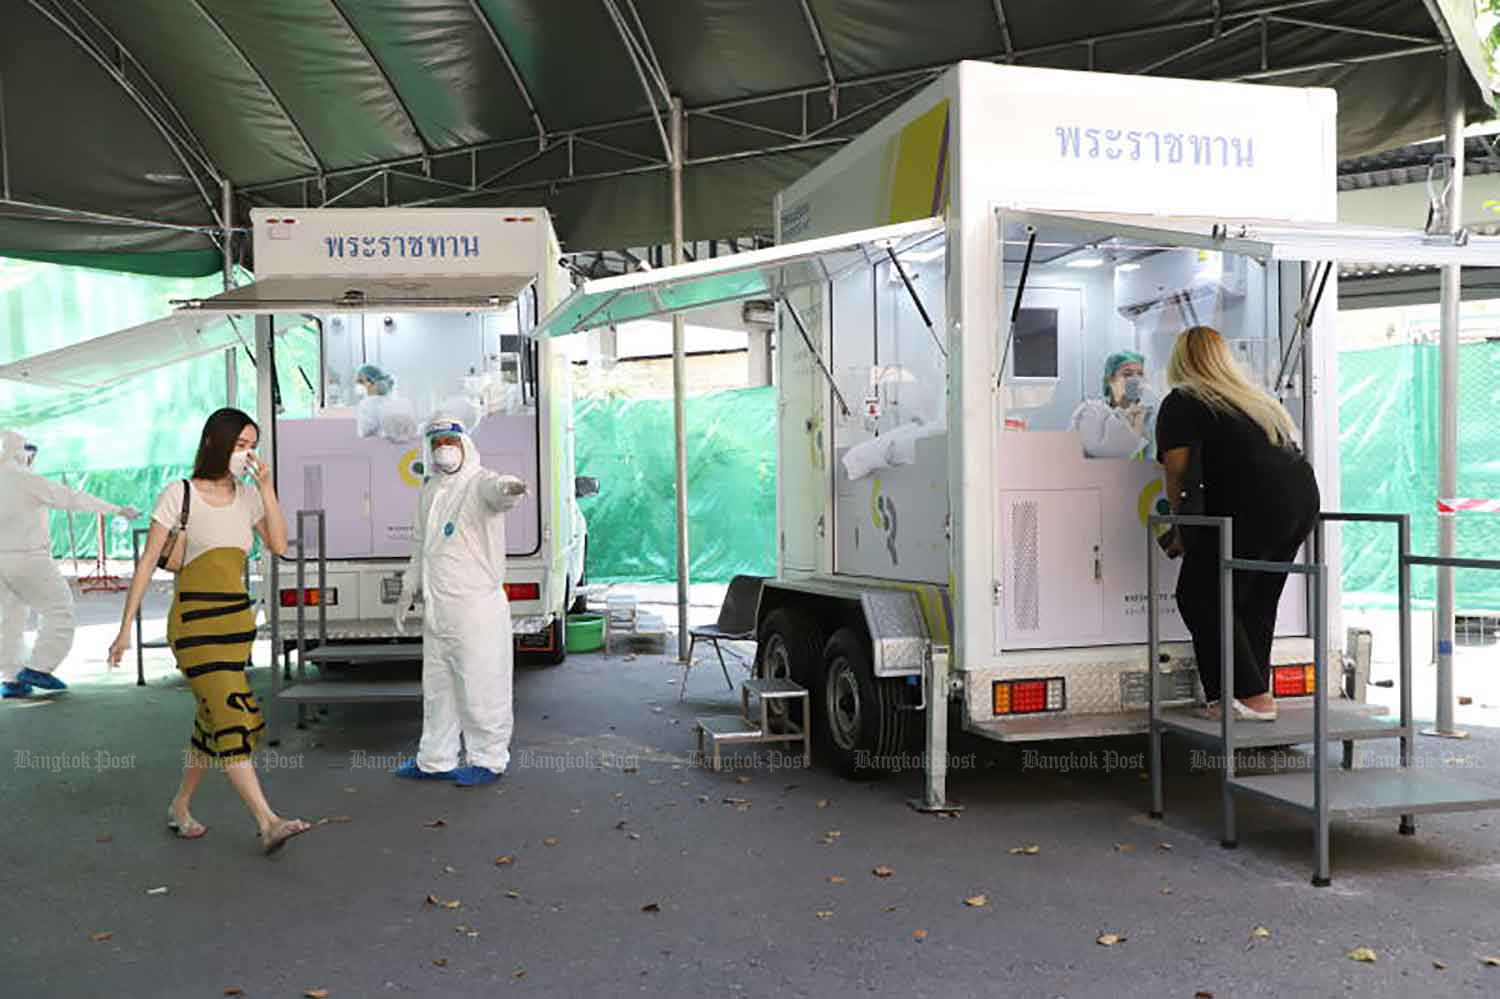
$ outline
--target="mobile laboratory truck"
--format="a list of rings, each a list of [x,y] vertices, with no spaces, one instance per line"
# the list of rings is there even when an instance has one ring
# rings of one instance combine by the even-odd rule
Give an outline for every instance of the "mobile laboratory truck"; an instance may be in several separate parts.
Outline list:
[[[759,598],[757,664],[764,675],[786,677],[810,690],[813,722],[840,769],[867,771],[898,762],[910,732],[925,727],[926,804],[943,804],[949,712],[926,709],[957,701],[963,729],[1005,742],[1147,731],[1147,558],[1163,558],[1147,540],[1147,516],[1167,510],[1150,443],[1119,457],[1087,457],[1071,416],[1100,386],[1106,356],[1123,349],[1141,354],[1156,400],[1166,395],[1165,368],[1177,333],[1198,322],[1220,328],[1246,367],[1293,412],[1330,511],[1339,505],[1335,262],[1486,265],[1497,255],[1487,240],[1335,225],[1335,95],[1331,90],[1131,77],[962,62],[777,197],[778,247],[584,284],[541,323],[543,337],[741,298],[778,303],[778,569]],[[1273,688],[1280,697],[1309,695],[1313,649],[1309,593],[1300,576],[1288,581],[1275,635]],[[1165,705],[1189,705],[1197,687],[1192,648],[1172,600],[1176,563],[1165,563],[1157,595],[1164,654],[1151,672]],[[1324,555],[1332,582],[1330,635],[1338,635],[1338,538],[1331,534]]]
[[[256,281],[212,297],[184,303],[169,317],[9,365],[0,376],[62,388],[101,387],[186,358],[253,346],[262,437],[258,452],[274,469],[278,496],[307,563],[299,597],[295,551],[277,565],[263,563],[263,579],[279,581],[265,599],[283,651],[297,641],[297,617],[323,617],[320,668],[413,656],[396,634],[392,615],[411,548],[412,524],[424,472],[420,426],[436,407],[461,395],[484,413],[473,436],[487,467],[522,477],[530,492],[507,518],[507,580],[518,652],[558,663],[564,656],[565,613],[582,576],[586,525],[576,507],[570,363],[556,345],[530,336],[538,319],[570,286],[550,217],[543,209],[330,209],[252,209]],[[360,408],[373,402],[356,398],[355,372],[372,363],[396,378],[379,432],[359,436]],[[317,372],[277,363],[276,351],[292,337],[315,337]],[[289,378],[308,378],[313,398],[307,411],[284,411],[281,385]],[[323,682],[283,691],[301,704],[346,699]],[[360,685],[365,700],[421,696],[416,684]],[[324,538],[317,518],[300,512],[322,511]]]

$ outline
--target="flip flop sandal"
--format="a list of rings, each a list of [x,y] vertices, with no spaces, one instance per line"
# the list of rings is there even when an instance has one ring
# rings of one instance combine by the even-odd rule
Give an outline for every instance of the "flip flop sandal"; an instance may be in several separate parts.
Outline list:
[[[268,831],[269,835],[263,834],[260,838],[263,851],[266,855],[272,855],[278,851],[292,838],[308,831],[313,827],[302,819],[281,820]]]
[[[169,811],[167,819],[167,827],[177,838],[190,840],[200,838],[206,834],[207,830],[206,826],[196,820],[190,820],[185,823],[181,822]]]

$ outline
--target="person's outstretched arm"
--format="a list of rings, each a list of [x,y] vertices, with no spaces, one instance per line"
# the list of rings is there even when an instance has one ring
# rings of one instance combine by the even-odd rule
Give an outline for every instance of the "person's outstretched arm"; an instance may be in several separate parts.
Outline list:
[[[516,476],[485,470],[477,486],[481,501],[492,513],[501,514],[512,510],[527,493],[528,488],[524,481]]]
[[[26,472],[19,478],[20,488],[46,507],[59,510],[110,514],[123,513],[134,509],[106,501],[81,490],[76,490],[32,472]]]

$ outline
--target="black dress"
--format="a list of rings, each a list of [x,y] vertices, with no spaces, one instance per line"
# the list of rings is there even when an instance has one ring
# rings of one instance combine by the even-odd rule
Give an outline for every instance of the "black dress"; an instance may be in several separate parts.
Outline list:
[[[1171,450],[1196,445],[1200,448],[1206,516],[1231,516],[1235,558],[1288,562],[1293,559],[1315,525],[1321,499],[1313,469],[1297,448],[1276,446],[1256,423],[1240,412],[1226,413],[1211,407],[1179,388],[1170,392],[1160,407],[1155,428],[1159,461]],[[1178,609],[1192,636],[1198,670],[1208,700],[1219,701],[1221,681],[1219,618],[1218,538],[1212,530],[1183,531],[1185,552],[1176,590]],[[1234,697],[1242,699],[1268,691],[1271,650],[1278,607],[1287,576],[1283,573],[1235,573],[1233,592]]]

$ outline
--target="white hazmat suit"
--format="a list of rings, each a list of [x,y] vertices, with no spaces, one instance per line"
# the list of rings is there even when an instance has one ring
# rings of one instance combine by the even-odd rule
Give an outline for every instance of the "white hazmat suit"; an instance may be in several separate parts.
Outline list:
[[[71,590],[52,559],[47,511],[53,509],[134,516],[136,512],[52,481],[32,472],[25,464],[26,439],[12,430],[0,434],[0,541],[0,679],[12,683],[27,681],[22,665],[25,627],[29,608],[38,611],[40,623],[29,666],[30,671],[51,676],[71,650],[74,634],[74,608]]]
[[[424,724],[416,764],[425,775],[444,774],[458,767],[461,735],[469,765],[502,774],[509,765],[509,748],[513,727],[512,698],[513,642],[509,604],[503,589],[506,556],[505,517],[527,490],[521,479],[483,468],[478,451],[462,422],[442,415],[429,423],[425,434],[427,471],[414,522],[413,551],[397,609],[398,628],[415,596],[423,601],[423,670]],[[459,436],[463,454],[462,466],[449,474],[436,468],[431,442],[434,437]]]

